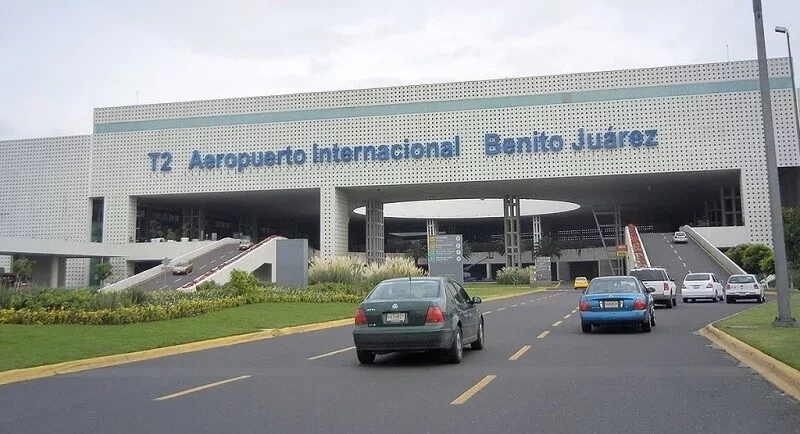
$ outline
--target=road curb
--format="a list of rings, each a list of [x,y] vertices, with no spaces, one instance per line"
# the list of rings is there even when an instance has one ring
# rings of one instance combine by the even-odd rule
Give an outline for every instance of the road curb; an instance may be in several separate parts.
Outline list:
[[[543,292],[551,288],[541,288],[519,293],[502,295],[487,297],[482,299],[483,302],[488,302],[500,300],[527,295],[540,292]]]
[[[700,334],[720,347],[736,359],[752,368],[773,385],[796,400],[800,401],[800,371],[766,354],[717,328],[711,323],[699,330]]]
[[[267,329],[257,332],[217,338],[146,350],[64,362],[53,364],[0,372],[0,385],[101,368],[154,359],[169,356],[246,343],[288,335],[334,328],[352,324],[352,318],[273,329]]]

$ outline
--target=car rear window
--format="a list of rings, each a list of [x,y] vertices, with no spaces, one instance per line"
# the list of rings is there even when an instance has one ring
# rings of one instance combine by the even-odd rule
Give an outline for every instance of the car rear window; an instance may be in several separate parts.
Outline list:
[[[634,270],[629,273],[630,276],[636,277],[642,281],[663,281],[667,280],[664,272],[660,270]]]
[[[686,276],[685,280],[688,281],[704,281],[711,280],[710,275],[708,274],[690,274]]]
[[[436,298],[440,297],[440,284],[438,280],[399,280],[395,281],[383,282],[377,285],[368,297],[367,300],[394,300],[417,299]]]
[[[586,294],[605,293],[639,293],[640,290],[636,282],[631,279],[606,279],[602,280],[593,280],[590,284],[586,291]]]
[[[741,284],[742,283],[755,283],[755,278],[752,276],[731,276],[729,280],[729,283]]]
[[[675,234],[673,235],[678,236],[683,236],[687,235],[683,232],[675,232]]]

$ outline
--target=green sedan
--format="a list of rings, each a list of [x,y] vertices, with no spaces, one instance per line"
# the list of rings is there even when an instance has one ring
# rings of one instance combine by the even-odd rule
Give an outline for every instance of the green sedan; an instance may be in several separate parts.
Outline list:
[[[479,297],[470,298],[465,290],[457,281],[444,277],[409,277],[384,280],[375,286],[356,311],[353,335],[357,357],[360,363],[367,364],[374,362],[376,355],[398,352],[410,352],[433,351],[444,353],[448,361],[459,364],[462,360],[464,345],[471,345],[472,349],[481,350],[484,346],[484,317],[477,305],[482,302]]]

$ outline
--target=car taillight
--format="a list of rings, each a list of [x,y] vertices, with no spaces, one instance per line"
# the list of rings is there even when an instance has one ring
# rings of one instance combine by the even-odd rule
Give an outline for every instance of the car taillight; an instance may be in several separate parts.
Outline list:
[[[731,287],[732,286],[728,283],[727,285],[726,283],[726,289],[730,289]]]
[[[759,285],[757,283],[755,284],[754,285],[754,289],[758,290],[759,289],[760,289]]]
[[[426,323],[444,323],[444,316],[442,310],[437,306],[432,306],[428,308],[426,318]]]
[[[668,292],[670,291],[669,284],[666,282],[663,283],[663,288],[664,292]]]
[[[580,311],[590,311],[590,306],[589,302],[584,300],[585,301],[581,301],[579,307]]]
[[[363,309],[362,308],[358,308],[355,315],[355,325],[363,325],[367,323],[367,318],[365,313]]]
[[[646,305],[644,301],[640,299],[638,299],[634,301],[633,305],[633,309],[636,310],[644,310],[646,309]]]
[[[707,288],[713,288],[713,284],[712,283],[708,283],[706,287]]]

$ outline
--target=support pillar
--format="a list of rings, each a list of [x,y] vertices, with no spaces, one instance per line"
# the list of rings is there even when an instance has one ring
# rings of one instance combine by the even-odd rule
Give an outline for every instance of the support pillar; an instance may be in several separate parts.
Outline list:
[[[551,261],[551,257],[536,257],[534,260],[534,264],[535,280],[540,281],[547,281],[551,280],[551,271],[550,267]],[[532,216],[532,233],[533,249],[540,242],[543,236],[542,229],[541,216]]]
[[[504,236],[506,263],[506,267],[521,267],[520,233],[520,202],[518,196],[510,196],[506,195],[503,200],[504,206]]]
[[[50,279],[49,286],[52,288],[56,288],[59,286],[60,258],[55,255],[51,257],[50,270]]]
[[[130,196],[111,196],[105,198],[104,205],[103,238],[105,243],[118,244],[126,244],[135,238],[136,230],[137,208],[137,198]],[[125,258],[116,257],[108,260],[112,267],[112,276],[118,279],[123,279],[130,276],[133,271],[133,267],[129,266]]]
[[[492,265],[489,261],[485,264],[486,268],[486,275],[488,280],[492,280]]]
[[[385,260],[385,252],[383,203],[375,200],[368,200],[366,206],[366,255],[368,263],[383,263]]]
[[[348,254],[349,232],[349,217],[350,213],[348,196],[346,191],[342,189],[334,187],[322,187],[320,190],[320,257],[323,259],[329,259],[338,256],[345,256]]]

